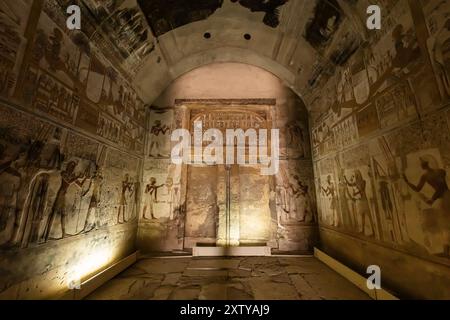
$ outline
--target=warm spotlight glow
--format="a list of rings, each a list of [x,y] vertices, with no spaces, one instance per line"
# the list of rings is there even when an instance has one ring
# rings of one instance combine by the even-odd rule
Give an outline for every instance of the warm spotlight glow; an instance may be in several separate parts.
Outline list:
[[[113,248],[102,248],[101,250],[97,250],[88,254],[88,255],[83,257],[79,263],[75,264],[70,273],[70,277],[68,279],[68,287],[72,289],[86,280],[87,277],[92,276],[94,272],[100,271],[110,264],[114,259],[114,252]]]

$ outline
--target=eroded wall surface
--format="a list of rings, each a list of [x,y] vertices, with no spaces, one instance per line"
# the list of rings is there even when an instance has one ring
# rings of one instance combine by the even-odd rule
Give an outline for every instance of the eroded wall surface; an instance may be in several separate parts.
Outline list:
[[[449,80],[450,4],[444,1],[378,1],[382,7],[383,19],[381,31],[368,31],[366,45],[357,49],[345,63],[335,65],[327,74],[310,80],[311,95],[306,99],[311,108],[311,134],[321,239],[324,250],[364,273],[368,265],[380,265],[382,272],[382,283],[402,296],[418,298],[450,298],[450,193],[448,186],[450,179],[450,139]],[[343,38],[332,37],[320,44],[325,56],[339,49]],[[335,35],[352,33],[344,25],[333,31]],[[367,1],[358,1],[359,12],[363,12]]]
[[[144,251],[160,251],[189,250],[197,243],[226,244],[224,224],[227,194],[230,199],[228,206],[231,211],[230,244],[259,244],[266,243],[276,250],[285,251],[310,251],[317,240],[316,212],[307,112],[301,100],[280,82],[276,77],[261,69],[241,64],[225,63],[212,65],[197,69],[175,81],[154,104],[149,113],[148,123],[149,129],[143,175],[142,199],[138,235],[138,247]],[[171,162],[171,149],[175,144],[170,141],[173,130],[183,128],[192,131],[194,120],[202,120],[204,128],[232,129],[265,128],[280,129],[280,171],[274,176],[261,176],[259,165],[247,166],[234,165],[228,170],[222,165],[210,166],[176,165]]]
[[[121,27],[127,17],[136,18],[137,7],[120,5],[100,7],[87,0],[83,5],[83,22],[81,31],[69,31],[66,27],[66,1],[47,0],[27,1],[3,1],[0,5],[0,35],[2,39],[0,56],[0,298],[21,299],[54,297],[67,291],[71,282],[74,286],[133,251],[136,232],[140,190],[140,179],[144,142],[145,111],[143,103],[129,82],[142,57],[142,51],[132,50],[146,48],[146,43],[129,43]],[[109,31],[96,26],[105,17],[111,20],[105,26],[116,28]]]

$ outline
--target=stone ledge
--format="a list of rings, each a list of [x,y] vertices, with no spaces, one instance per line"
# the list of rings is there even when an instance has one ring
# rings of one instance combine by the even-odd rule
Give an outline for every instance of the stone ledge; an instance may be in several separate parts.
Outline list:
[[[208,256],[266,256],[271,256],[271,248],[268,246],[233,246],[229,247],[211,246],[193,246],[193,257],[203,256],[207,257]]]
[[[352,283],[367,294],[374,300],[400,300],[395,296],[382,288],[380,289],[370,290],[366,284],[367,279],[335,259],[318,249],[314,247],[314,256],[329,267]]]

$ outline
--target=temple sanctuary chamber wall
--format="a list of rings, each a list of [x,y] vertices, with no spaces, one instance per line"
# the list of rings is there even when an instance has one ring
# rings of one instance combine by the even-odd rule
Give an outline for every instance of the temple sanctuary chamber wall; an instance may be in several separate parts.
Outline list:
[[[274,254],[311,254],[315,246],[365,277],[369,266],[380,266],[382,287],[401,298],[450,300],[450,0],[364,0],[202,1],[4,0],[0,2],[0,299],[40,299],[66,297],[70,290],[139,250],[144,256],[190,254],[195,246],[269,246]],[[226,129],[253,130],[259,136],[264,128],[269,134],[265,145],[258,145],[258,153],[267,151],[279,165],[273,174],[264,175],[265,163],[201,163],[174,163],[172,153],[178,142],[170,138],[179,129],[186,129],[193,145],[197,128],[204,139],[209,129],[217,129],[224,139],[218,145],[226,152]],[[381,6],[381,29],[370,29],[366,23],[369,5]],[[68,4],[78,5],[82,19],[81,29],[68,30]],[[249,137],[247,147],[239,150],[249,159],[253,143]],[[200,142],[201,154],[210,145],[207,137]],[[279,137],[279,148],[272,145]]]
[[[182,76],[171,84],[153,104],[148,113],[148,132],[144,162],[141,210],[139,217],[138,246],[142,251],[162,251],[191,250],[196,244],[223,245],[268,245],[277,251],[296,252],[310,252],[317,241],[316,209],[307,111],[302,101],[276,77],[264,70],[249,65],[234,63],[217,63],[198,68]],[[171,160],[171,150],[174,144],[171,140],[171,133],[176,129],[184,128],[192,132],[194,121],[202,121],[204,131],[209,128],[279,129],[280,148],[279,169],[275,175],[260,175],[260,165],[233,165],[228,168],[224,165],[196,165],[174,164]],[[230,213],[228,228],[225,222],[227,209]]]
[[[131,5],[106,8],[107,12],[83,11],[83,29],[72,33],[66,28],[65,1],[47,0],[30,1],[18,0],[0,4],[0,31],[2,39],[0,56],[0,298],[22,299],[55,297],[68,291],[71,284],[75,286],[134,251],[140,191],[140,178],[144,146],[145,116],[144,104],[130,83],[131,79],[143,56],[126,54],[126,42],[114,42],[104,36],[107,31],[109,36],[121,32],[121,23],[127,23],[123,18],[135,14],[137,9]],[[97,28],[99,15],[110,15],[112,31]],[[133,48],[140,48],[147,43],[135,43]]]
[[[309,85],[310,93],[304,100],[311,111],[311,136],[321,241],[323,250],[364,274],[368,265],[378,265],[381,269],[384,286],[397,290],[398,295],[416,298],[450,298],[450,249],[450,192],[448,188],[450,180],[450,90],[449,21],[450,5],[447,1],[383,1],[384,22],[382,30],[368,33],[366,41],[346,60],[334,65],[326,76],[311,78]],[[321,45],[324,55],[333,54],[343,41],[336,39]],[[335,34],[348,34],[352,31],[342,26]],[[364,9],[365,0],[358,3]]]

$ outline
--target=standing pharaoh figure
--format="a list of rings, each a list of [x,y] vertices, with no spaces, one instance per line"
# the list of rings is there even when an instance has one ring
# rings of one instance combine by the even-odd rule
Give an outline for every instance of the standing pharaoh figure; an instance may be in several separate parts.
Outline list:
[[[57,215],[59,215],[61,224],[62,238],[64,238],[68,235],[66,232],[66,218],[67,214],[66,209],[66,195],[68,190],[71,185],[75,185],[81,188],[86,180],[87,178],[86,173],[80,174],[75,174],[75,169],[78,164],[76,161],[70,161],[66,166],[65,170],[61,172],[61,184],[57,192],[55,202],[54,200],[53,206],[48,218],[45,228],[43,237],[46,242],[48,240],[51,232],[52,226]]]
[[[291,185],[290,187],[292,191],[294,202],[293,206],[295,209],[295,217],[294,217],[297,221],[304,222],[305,220],[309,220],[308,222],[312,220],[310,203],[309,199],[308,190],[308,186],[303,184],[303,183],[297,175],[293,177],[296,182],[296,186]]]
[[[36,213],[37,207],[30,208],[27,204],[30,197],[37,195],[37,198],[45,198],[41,192],[45,188],[34,188],[34,184],[31,182],[39,175],[39,164],[43,147],[43,143],[39,141],[35,141],[26,149],[20,152],[16,159],[3,164],[0,169],[0,173],[3,172],[11,174],[17,177],[18,179],[16,187],[14,218],[13,229],[7,245],[15,246],[24,241],[27,224],[32,221],[36,222],[39,213]],[[42,182],[45,183],[47,179],[43,179]]]
[[[98,213],[102,187],[103,183],[103,177],[101,168],[97,166],[97,168],[94,174],[91,178],[91,182],[90,186],[87,191],[86,194],[92,189],[92,193],[89,205],[87,214],[85,220],[84,226],[80,233],[84,232],[88,232],[94,229],[99,227],[99,215]],[[92,214],[92,210],[94,210],[95,217],[94,222],[89,228],[89,222],[91,219]]]
[[[117,223],[119,224],[127,222],[126,217],[127,201],[126,196],[127,198],[127,192],[132,192],[134,183],[130,181],[129,174],[125,174],[124,181],[122,181],[121,197],[118,209]],[[120,220],[121,215],[122,217],[122,223]]]
[[[357,222],[352,213],[349,207],[349,202],[351,197],[350,197],[346,180],[345,175],[344,169],[341,169],[339,173],[338,182],[338,194],[340,201],[340,217],[344,226],[345,227],[351,230],[355,230],[357,227]]]
[[[334,226],[338,226],[340,225],[340,221],[338,220],[337,211],[338,202],[336,194],[336,189],[332,180],[331,175],[327,175],[327,182],[326,188],[322,187],[322,190],[326,196],[330,199],[330,208],[332,215],[332,221],[331,225]]]
[[[347,186],[356,187],[352,195],[356,201],[356,209],[362,220],[361,225],[360,233],[364,233],[366,218],[368,218],[369,226],[373,236],[375,235],[375,228],[372,217],[368,197],[367,199],[366,186],[367,184],[365,179],[364,179],[360,170],[355,170],[355,178],[354,182],[347,182]]]

